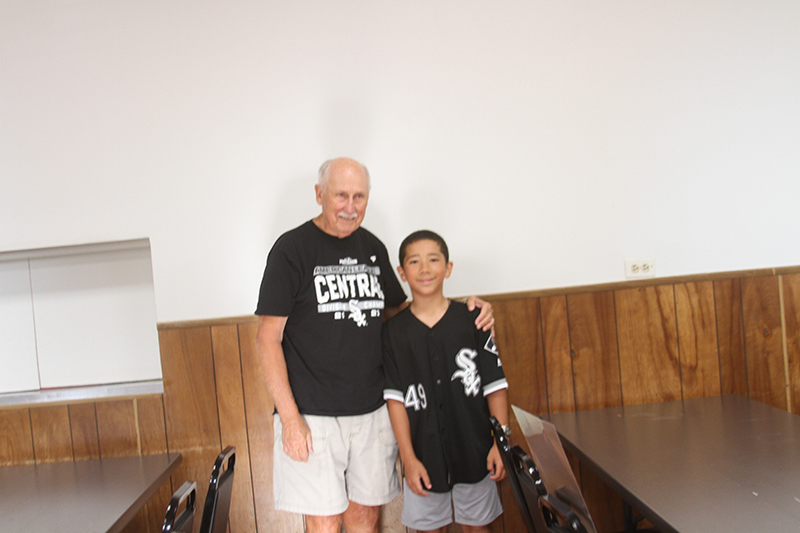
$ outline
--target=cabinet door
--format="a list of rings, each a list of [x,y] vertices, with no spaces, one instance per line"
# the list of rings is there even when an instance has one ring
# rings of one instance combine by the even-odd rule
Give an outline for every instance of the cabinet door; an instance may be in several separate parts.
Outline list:
[[[156,322],[155,304],[149,247],[30,259],[31,282],[36,319],[36,333],[42,389],[51,388],[144,381],[162,379]]]
[[[31,391],[39,389],[39,381],[29,269],[27,260],[0,261],[0,393]]]

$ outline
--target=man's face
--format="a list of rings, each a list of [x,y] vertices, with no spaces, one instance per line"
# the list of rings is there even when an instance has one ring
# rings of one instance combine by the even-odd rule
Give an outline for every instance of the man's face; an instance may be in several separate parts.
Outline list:
[[[317,203],[322,206],[322,213],[319,218],[319,227],[328,234],[341,238],[347,237],[359,227],[364,219],[369,193],[367,178],[361,166],[352,161],[345,160],[332,162],[327,183],[324,191],[319,185],[315,185]]]

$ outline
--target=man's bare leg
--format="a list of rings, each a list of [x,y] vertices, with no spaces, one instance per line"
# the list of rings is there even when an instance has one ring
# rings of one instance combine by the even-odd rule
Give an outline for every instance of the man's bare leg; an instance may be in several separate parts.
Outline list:
[[[348,508],[343,515],[345,530],[348,533],[377,533],[380,513],[380,506],[365,506],[351,501]]]
[[[340,533],[343,517],[343,515],[324,516],[305,515],[306,529],[306,533]]]

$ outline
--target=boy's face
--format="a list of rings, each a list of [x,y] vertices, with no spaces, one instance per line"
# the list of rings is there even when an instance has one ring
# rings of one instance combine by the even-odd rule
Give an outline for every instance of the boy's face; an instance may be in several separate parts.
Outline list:
[[[453,264],[445,261],[444,255],[436,241],[424,239],[409,244],[406,249],[406,255],[403,265],[398,267],[398,272],[402,280],[407,282],[413,294],[424,296],[442,293],[444,280],[450,276]]]

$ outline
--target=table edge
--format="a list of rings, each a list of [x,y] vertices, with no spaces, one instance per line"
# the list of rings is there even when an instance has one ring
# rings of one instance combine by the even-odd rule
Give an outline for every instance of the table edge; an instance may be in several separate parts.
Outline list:
[[[150,486],[146,491],[141,494],[115,522],[107,531],[107,533],[121,533],[122,531],[146,503],[161,487],[166,482],[181,463],[183,456],[179,453],[168,453],[164,454],[152,454],[166,456],[169,461],[167,468],[162,473]],[[137,456],[140,457],[146,457],[147,455]]]

